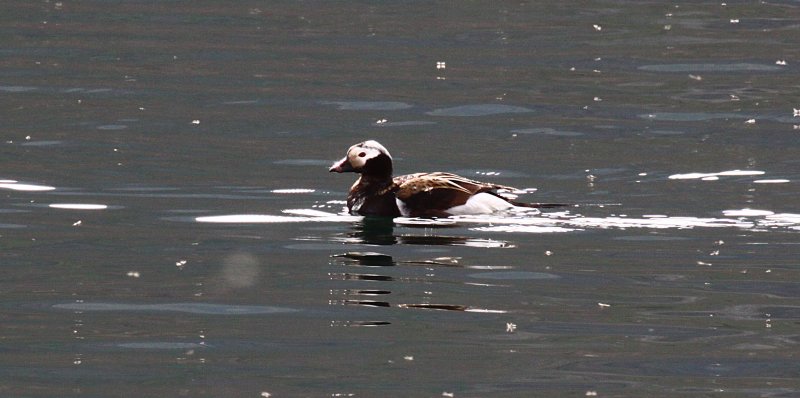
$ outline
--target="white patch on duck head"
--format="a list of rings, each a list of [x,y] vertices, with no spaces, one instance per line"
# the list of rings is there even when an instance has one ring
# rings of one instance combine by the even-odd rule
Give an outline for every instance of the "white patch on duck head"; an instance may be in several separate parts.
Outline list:
[[[389,154],[388,150],[376,141],[372,140],[369,140],[352,146],[348,149],[347,157],[350,164],[356,170],[363,169],[367,161],[377,157],[383,153],[391,159],[391,155]]]

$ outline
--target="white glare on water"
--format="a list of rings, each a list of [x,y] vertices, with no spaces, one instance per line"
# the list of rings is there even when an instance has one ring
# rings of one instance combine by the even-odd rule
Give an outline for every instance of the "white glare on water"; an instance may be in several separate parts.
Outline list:
[[[475,231],[517,233],[562,233],[597,228],[601,229],[620,228],[679,229],[710,228],[737,228],[744,229],[787,228],[793,230],[800,230],[800,215],[789,213],[776,213],[772,211],[746,208],[720,211],[722,217],[714,218],[708,217],[672,216],[661,214],[648,214],[636,217],[625,215],[602,217],[589,217],[563,212],[531,213],[465,216],[457,216],[440,219],[394,218],[394,225],[401,227],[438,227],[464,225]],[[362,220],[360,216],[330,213],[312,209],[288,209],[283,211],[286,215],[250,214],[240,214],[196,217],[195,221],[203,223],[276,223],[321,222],[350,223]],[[487,239],[472,239],[470,245],[485,247],[506,247],[506,242]]]
[[[730,170],[714,173],[702,173],[694,172],[696,173],[676,174],[671,175],[667,178],[674,180],[678,179],[703,179],[716,177],[723,176],[745,176],[762,175],[766,173],[764,171],[754,170]]]
[[[29,184],[21,184],[16,181],[12,180],[0,180],[0,188],[13,190],[18,191],[51,191],[56,189],[55,187],[49,186]]]
[[[548,214],[544,217],[462,216],[435,220],[395,218],[395,224],[402,226],[426,225],[435,226],[462,224],[486,224],[473,228],[474,230],[500,232],[550,233],[575,231],[587,228],[626,228],[631,227],[654,228],[682,228],[730,226],[751,227],[753,223],[730,219],[717,219],[688,217],[636,218],[608,217],[604,218],[578,217],[571,216],[563,217],[557,214]],[[295,210],[291,212],[298,216],[285,216],[261,214],[243,214],[196,217],[196,221],[202,223],[283,223],[306,222],[352,222],[362,220],[359,216],[338,215],[310,210],[306,212]]]
[[[315,192],[315,189],[306,189],[298,188],[296,189],[275,189],[271,191],[272,193],[285,194],[290,194],[307,193],[311,193]]]
[[[779,184],[788,183],[791,181],[787,179],[760,179],[758,180],[754,180],[753,183],[762,184]]]
[[[723,215],[731,217],[752,217],[773,215],[775,213],[767,210],[745,209],[738,210],[727,210],[723,211]]]
[[[108,206],[103,204],[84,204],[62,203],[52,203],[47,207],[59,209],[80,210],[103,210],[108,208]]]

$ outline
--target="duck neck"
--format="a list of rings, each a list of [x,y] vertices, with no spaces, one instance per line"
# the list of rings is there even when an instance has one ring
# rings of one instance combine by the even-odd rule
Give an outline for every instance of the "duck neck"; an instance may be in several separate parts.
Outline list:
[[[392,189],[393,180],[390,174],[383,175],[367,174],[362,174],[353,186],[348,194],[347,203],[348,208],[352,214],[383,216],[390,216],[394,217],[400,214],[395,203],[395,198]]]
[[[376,188],[380,189],[392,183],[392,176],[391,171],[389,173],[381,174],[362,174],[359,180],[359,183],[364,186],[368,186],[372,188]]]

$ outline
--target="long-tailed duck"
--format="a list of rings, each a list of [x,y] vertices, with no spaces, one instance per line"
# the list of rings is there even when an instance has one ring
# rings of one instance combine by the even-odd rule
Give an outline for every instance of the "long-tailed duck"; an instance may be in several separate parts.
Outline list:
[[[562,204],[524,203],[517,202],[498,193],[518,191],[513,187],[471,180],[455,174],[443,172],[417,173],[393,177],[392,158],[387,149],[374,140],[368,140],[349,147],[345,157],[332,165],[328,171],[337,173],[348,172],[361,173],[360,177],[350,189],[347,199],[347,206],[351,214],[388,217],[445,217],[453,215],[478,214],[486,214],[519,206],[530,207],[547,207],[566,206]]]

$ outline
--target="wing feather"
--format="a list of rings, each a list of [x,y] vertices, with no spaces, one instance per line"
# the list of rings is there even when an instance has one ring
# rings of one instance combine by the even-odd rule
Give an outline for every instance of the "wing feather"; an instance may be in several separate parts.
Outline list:
[[[446,214],[446,210],[452,207],[465,204],[469,198],[478,193],[485,192],[495,193],[496,190],[515,190],[515,188],[501,185],[476,181],[455,174],[442,172],[418,173],[395,177],[392,189],[395,191],[396,198],[403,202],[412,215],[431,215]]]

